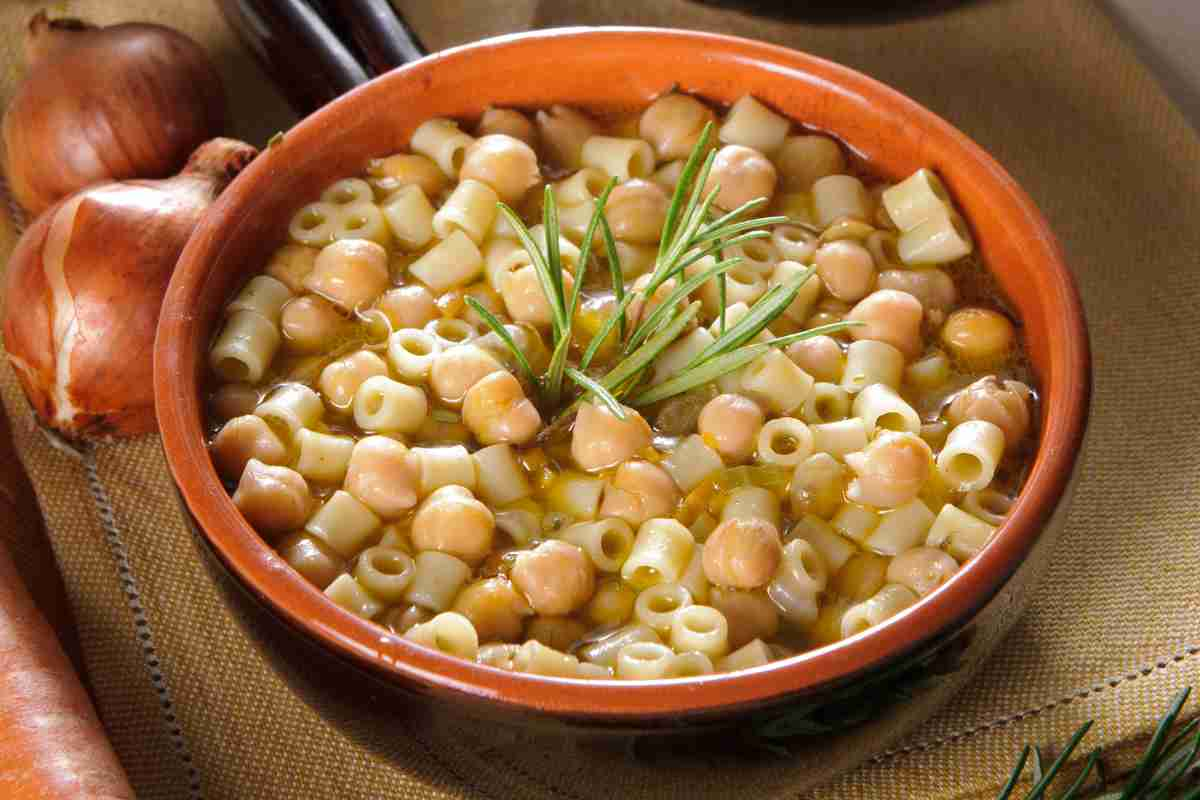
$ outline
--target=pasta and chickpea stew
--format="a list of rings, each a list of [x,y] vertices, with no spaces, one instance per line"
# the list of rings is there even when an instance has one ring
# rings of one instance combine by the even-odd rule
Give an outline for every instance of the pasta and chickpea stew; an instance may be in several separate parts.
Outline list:
[[[669,92],[635,115],[602,121],[561,105],[534,114],[489,108],[470,135],[450,119],[425,120],[412,135],[410,151],[371,161],[362,176],[340,180],[294,215],[286,242],[231,300],[211,349],[210,452],[242,515],[302,576],[347,610],[428,647],[504,669],[561,677],[639,679],[685,677],[752,667],[856,634],[896,614],[941,585],[983,548],[1006,515],[1032,457],[1035,401],[1013,322],[943,184],[926,168],[895,184],[879,180],[831,137],[803,129],[747,95],[721,114],[695,97]]]

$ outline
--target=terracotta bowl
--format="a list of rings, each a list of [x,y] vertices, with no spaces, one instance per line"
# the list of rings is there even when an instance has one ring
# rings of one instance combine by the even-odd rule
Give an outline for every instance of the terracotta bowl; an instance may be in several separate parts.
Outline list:
[[[374,80],[306,118],[235,180],[204,219],[181,257],[164,302],[154,356],[157,411],[167,459],[187,510],[224,566],[279,619],[325,651],[395,688],[451,700],[469,711],[522,719],[641,729],[704,724],[803,699],[807,703],[937,646],[968,627],[992,633],[1011,622],[1036,569],[1027,562],[1031,550],[1048,551],[1053,532],[1046,526],[1066,494],[1085,428],[1090,383],[1088,343],[1080,301],[1055,239],[1034,204],[1006,172],[966,136],[918,104],[855,71],[792,50],[713,34],[647,29],[567,29],[492,39],[429,57]],[[686,681],[634,683],[573,681],[510,673],[451,658],[413,645],[337,607],[290,568],[243,520],[222,486],[205,448],[201,394],[206,378],[206,352],[223,304],[282,241],[291,214],[332,180],[360,171],[367,160],[405,148],[414,126],[433,115],[473,119],[490,104],[534,109],[561,102],[595,110],[637,109],[673,85],[725,104],[749,92],[795,119],[837,136],[887,176],[897,179],[924,165],[941,174],[974,230],[980,250],[1024,322],[1025,338],[1042,393],[1041,443],[1026,486],[994,540],[950,582],[902,614],[851,639],[753,670]]]

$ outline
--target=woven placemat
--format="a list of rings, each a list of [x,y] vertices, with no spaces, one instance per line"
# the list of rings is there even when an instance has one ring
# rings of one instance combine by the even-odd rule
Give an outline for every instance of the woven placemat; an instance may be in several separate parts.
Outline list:
[[[744,796],[830,798],[985,798],[993,795],[1022,743],[1061,743],[1084,719],[1100,718],[1088,741],[1107,745],[1118,769],[1179,687],[1200,682],[1200,541],[1194,520],[1200,497],[1195,368],[1200,362],[1200,329],[1184,317],[1200,300],[1200,141],[1089,0],[983,0],[875,23],[815,24],[748,15],[738,9],[673,0],[634,4],[600,0],[515,0],[507,3],[407,0],[398,4],[426,43],[436,49],[494,33],[562,24],[650,24],[707,29],[773,41],[840,61],[889,83],[947,118],[991,151],[1033,195],[1062,239],[1082,290],[1095,349],[1095,395],[1089,447],[1069,525],[1027,612],[984,669],[933,718],[895,742],[895,731],[930,712],[917,704],[872,733],[817,744],[791,759],[637,759],[612,746],[536,740],[497,726],[465,726],[451,717],[419,711],[400,718],[337,702],[336,687],[321,700],[301,701],[291,687],[313,682],[304,663],[281,650],[266,655],[255,642],[274,639],[204,566],[204,555],[183,524],[156,438],[99,447],[78,459],[51,447],[33,425],[9,369],[0,370],[0,393],[13,422],[15,443],[36,490],[70,599],[98,708],[141,798],[306,798],[314,796],[428,798],[560,798]],[[235,133],[259,144],[291,120],[286,108],[208,4],[178,0],[128,0],[119,11],[103,0],[79,0],[50,7],[103,22],[146,18],[177,26],[200,40],[220,63],[232,101]],[[19,77],[19,29],[42,4],[20,1],[0,8],[0,102]],[[9,253],[14,233],[0,226],[0,246]],[[832,773],[863,761],[867,764],[820,786]]]

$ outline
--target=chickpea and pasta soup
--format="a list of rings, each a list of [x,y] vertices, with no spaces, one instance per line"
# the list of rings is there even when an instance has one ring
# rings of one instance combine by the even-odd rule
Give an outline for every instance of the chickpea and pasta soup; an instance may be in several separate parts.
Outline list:
[[[211,347],[210,452],[242,515],[296,571],[341,607],[426,647],[502,669],[569,678],[664,679],[740,670],[856,635],[934,592],[985,547],[1010,508],[1033,454],[1036,397],[1021,353],[1017,322],[973,251],[972,236],[939,178],[924,168],[896,183],[883,180],[832,137],[805,129],[747,95],[723,111],[683,93],[668,93],[638,114],[603,119],[560,105],[533,113],[491,108],[470,129],[448,119],[428,119],[412,134],[410,150],[371,161],[295,213],[283,244],[230,301]]]

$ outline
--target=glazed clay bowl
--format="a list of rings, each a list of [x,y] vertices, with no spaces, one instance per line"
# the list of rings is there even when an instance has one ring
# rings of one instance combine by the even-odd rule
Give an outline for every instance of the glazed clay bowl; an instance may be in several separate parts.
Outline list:
[[[467,713],[625,729],[686,727],[726,720],[782,704],[818,703],[841,690],[931,651],[969,628],[991,643],[1015,616],[1055,534],[1049,520],[1065,498],[1084,432],[1090,382],[1088,344],[1080,301],[1055,239],[1034,204],[1003,169],[967,137],[918,104],[852,70],[781,47],[710,34],[650,29],[568,29],[497,38],[440,53],[386,74],[335,101],[298,124],[235,180],[206,215],[180,259],[166,295],[155,350],[155,398],[165,454],[187,511],[221,564],[281,622],[342,664],[399,691],[450,700]],[[979,249],[1024,322],[1024,337],[1041,392],[1040,446],[1025,487],[1006,521],[984,551],[941,588],[901,614],[853,638],[753,670],[684,681],[587,682],[511,673],[449,657],[410,643],[337,607],[288,566],[243,520],[223,487],[205,449],[203,393],[206,379],[206,352],[224,303],[283,240],[290,215],[331,181],[360,171],[368,159],[404,149],[415,126],[429,117],[476,118],[489,104],[531,109],[562,103],[598,111],[635,110],[674,85],[724,104],[748,92],[798,121],[836,135],[884,175],[896,180],[925,165],[940,173],[973,229]]]

